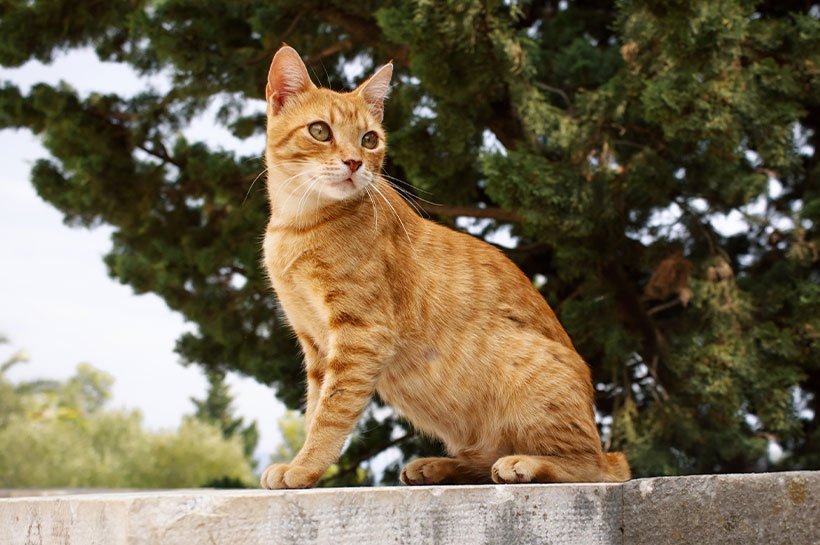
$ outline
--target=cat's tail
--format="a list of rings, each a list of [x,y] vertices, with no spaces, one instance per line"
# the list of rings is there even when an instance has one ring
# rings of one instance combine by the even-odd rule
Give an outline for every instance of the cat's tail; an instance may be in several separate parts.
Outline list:
[[[631,471],[625,454],[621,452],[611,452],[603,454],[602,464],[603,478],[604,482],[619,482],[628,481],[631,477]]]

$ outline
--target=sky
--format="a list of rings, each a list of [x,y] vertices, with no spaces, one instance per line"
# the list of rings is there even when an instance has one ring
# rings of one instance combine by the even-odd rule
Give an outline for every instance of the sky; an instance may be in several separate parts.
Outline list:
[[[115,377],[111,407],[136,408],[143,412],[145,425],[153,429],[178,427],[183,415],[194,413],[191,397],[203,398],[207,389],[206,379],[198,366],[183,367],[173,349],[176,338],[194,327],[153,294],[135,295],[132,289],[108,277],[102,258],[110,248],[111,227],[103,226],[91,230],[64,226],[61,213],[38,197],[28,178],[33,162],[49,155],[30,131],[0,130],[0,327],[0,334],[10,341],[0,347],[0,362],[17,350],[27,351],[31,361],[14,367],[9,374],[12,381],[36,378],[66,378],[73,374],[77,364],[85,361]],[[141,78],[125,65],[100,62],[90,48],[61,54],[49,66],[33,61],[13,70],[0,67],[0,82],[7,79],[25,91],[34,83],[66,81],[83,96],[93,91],[132,95],[148,86],[160,89],[169,89],[167,74]],[[264,465],[280,439],[276,421],[285,410],[270,388],[233,374],[228,376],[237,415],[257,422],[261,437],[256,456]],[[214,106],[183,132],[190,139],[245,153],[262,153],[264,142],[261,137],[240,141],[213,123]]]

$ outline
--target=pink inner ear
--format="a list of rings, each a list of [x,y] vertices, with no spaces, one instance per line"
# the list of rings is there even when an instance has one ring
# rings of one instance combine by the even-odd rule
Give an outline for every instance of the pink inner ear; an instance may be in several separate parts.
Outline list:
[[[290,98],[309,89],[314,86],[309,77],[305,66],[298,54],[294,49],[288,46],[284,46],[277,52],[272,61],[266,87],[266,99],[273,109],[274,113],[278,113],[284,106],[286,101]]]
[[[267,83],[266,84],[265,91],[266,101],[270,102],[271,98],[273,94],[273,90],[269,82]]]

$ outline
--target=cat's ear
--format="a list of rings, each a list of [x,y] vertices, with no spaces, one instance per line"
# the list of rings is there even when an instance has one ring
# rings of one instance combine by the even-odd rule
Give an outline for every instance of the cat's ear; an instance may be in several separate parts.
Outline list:
[[[355,92],[364,98],[368,104],[371,112],[376,119],[381,122],[383,118],[384,106],[384,101],[388,94],[390,89],[390,82],[393,70],[392,61],[376,71],[368,80],[361,84]]]
[[[315,87],[310,79],[305,65],[297,52],[291,46],[283,45],[274,56],[270,67],[266,89],[266,99],[274,114],[278,113],[284,105],[287,99]]]

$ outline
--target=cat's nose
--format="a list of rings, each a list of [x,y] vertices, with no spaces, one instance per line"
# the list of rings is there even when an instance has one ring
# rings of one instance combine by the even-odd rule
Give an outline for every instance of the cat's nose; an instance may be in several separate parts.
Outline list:
[[[355,173],[360,167],[362,165],[362,161],[350,159],[346,160],[341,161],[348,166],[351,172],[351,173]]]

